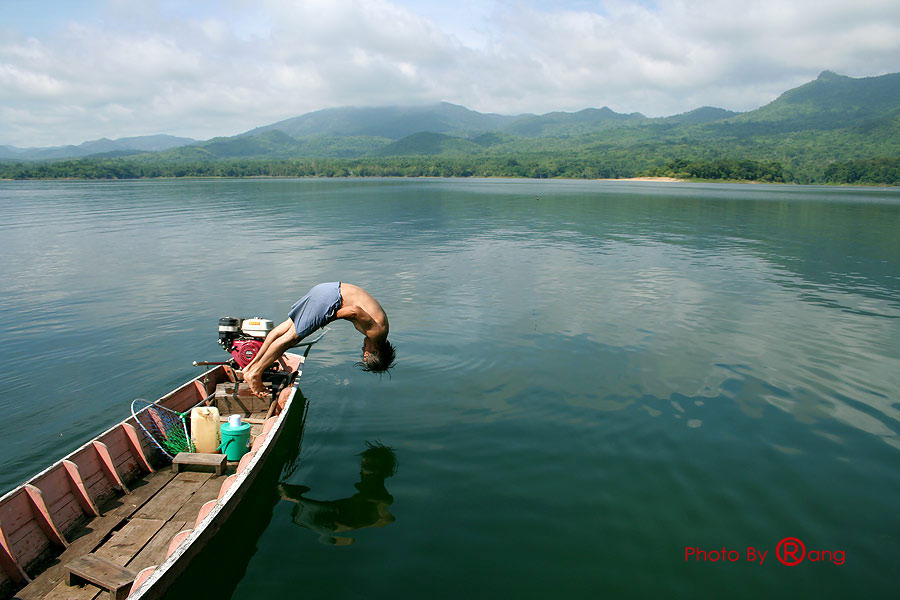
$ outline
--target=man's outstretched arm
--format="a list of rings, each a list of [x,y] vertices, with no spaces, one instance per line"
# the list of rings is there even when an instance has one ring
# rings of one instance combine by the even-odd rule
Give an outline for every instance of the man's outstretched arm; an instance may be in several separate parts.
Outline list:
[[[335,313],[335,318],[340,319],[350,320],[358,331],[368,338],[374,340],[386,333],[383,326],[376,322],[365,310],[358,306],[343,306]]]

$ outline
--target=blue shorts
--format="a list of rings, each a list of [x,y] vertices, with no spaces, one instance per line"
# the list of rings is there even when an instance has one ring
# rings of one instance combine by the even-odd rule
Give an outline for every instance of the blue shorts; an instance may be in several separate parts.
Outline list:
[[[295,329],[300,339],[304,338],[314,331],[334,320],[337,310],[341,307],[342,301],[340,293],[340,282],[331,282],[317,285],[291,307],[288,316],[294,323]]]

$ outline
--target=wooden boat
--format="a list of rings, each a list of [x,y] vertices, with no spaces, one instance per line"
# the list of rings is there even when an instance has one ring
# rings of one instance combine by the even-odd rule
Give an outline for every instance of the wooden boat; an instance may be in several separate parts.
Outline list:
[[[237,462],[226,462],[223,474],[176,466],[153,444],[134,416],[127,418],[0,498],[0,597],[27,600],[41,598],[78,600],[105,597],[144,600],[160,598],[228,518],[249,488],[282,432],[296,398],[304,360],[318,337],[300,354],[286,353],[281,360],[282,387],[266,412],[246,413],[247,408],[223,411],[223,422],[230,412],[243,412],[244,421],[251,423],[252,448]],[[156,404],[182,413],[201,403],[214,401],[217,388],[234,383],[234,372],[226,365],[220,364],[159,399]],[[302,405],[294,413],[303,413]]]

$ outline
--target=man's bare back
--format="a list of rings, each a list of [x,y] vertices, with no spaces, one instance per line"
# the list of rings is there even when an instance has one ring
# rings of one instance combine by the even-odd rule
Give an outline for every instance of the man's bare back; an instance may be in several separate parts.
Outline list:
[[[386,339],[389,331],[389,323],[386,313],[378,301],[363,289],[358,286],[342,282],[339,287],[342,300],[342,307],[336,312],[336,318],[350,320],[359,331],[374,342]],[[371,322],[365,318],[366,315],[371,318]],[[361,311],[353,310],[355,308],[363,309]]]
[[[263,371],[276,361],[283,353],[300,341],[302,335],[297,329],[302,327],[303,336],[335,319],[350,320],[357,330],[364,335],[362,362],[363,370],[382,373],[391,367],[394,359],[394,348],[388,341],[389,323],[386,313],[378,301],[362,288],[353,284],[341,283],[337,289],[335,283],[317,285],[293,307],[289,318],[270,331],[254,360],[243,369],[243,377],[254,394],[264,398],[266,392],[261,379]]]

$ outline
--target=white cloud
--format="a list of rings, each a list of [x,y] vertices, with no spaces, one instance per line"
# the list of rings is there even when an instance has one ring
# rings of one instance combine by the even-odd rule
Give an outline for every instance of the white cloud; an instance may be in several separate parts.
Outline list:
[[[80,19],[65,11],[67,21],[35,28],[36,15],[11,15],[0,34],[0,143],[23,146],[74,143],[93,138],[166,133],[204,138],[232,134],[316,109],[344,105],[406,104],[447,100],[479,110],[507,113],[571,110],[607,105],[618,111],[639,111],[652,116],[672,114],[708,104],[741,111],[754,108],[827,69],[857,77],[900,71],[900,4],[893,0],[859,0],[851,5],[837,0],[754,1],[562,2],[507,1],[446,3],[378,0],[309,0],[301,2],[230,0],[225,3],[111,0],[106,6]]]

